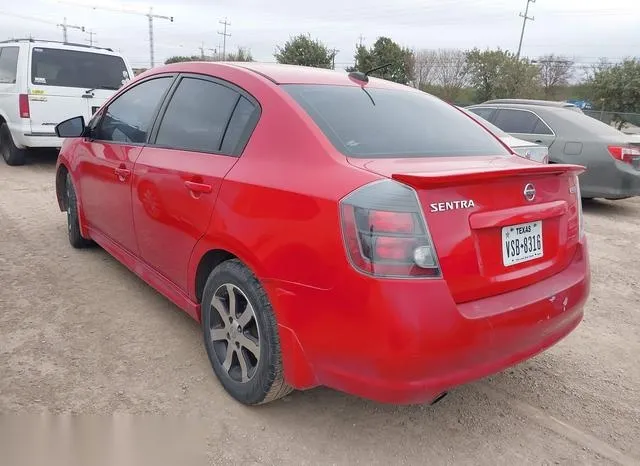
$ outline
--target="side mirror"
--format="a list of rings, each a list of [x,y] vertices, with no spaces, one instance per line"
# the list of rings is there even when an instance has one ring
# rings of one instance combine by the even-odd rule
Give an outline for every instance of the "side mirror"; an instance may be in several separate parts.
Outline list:
[[[84,134],[85,128],[85,122],[83,116],[79,116],[71,118],[59,123],[55,128],[56,135],[61,138],[73,138],[80,137]]]

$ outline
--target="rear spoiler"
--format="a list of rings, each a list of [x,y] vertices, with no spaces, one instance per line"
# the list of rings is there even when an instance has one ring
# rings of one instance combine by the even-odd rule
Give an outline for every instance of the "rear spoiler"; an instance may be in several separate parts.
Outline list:
[[[580,165],[566,164],[542,164],[540,165],[531,165],[514,168],[489,168],[481,170],[473,169],[418,173],[396,174],[391,175],[392,179],[417,188],[422,188],[439,187],[474,183],[493,180],[508,177],[541,176],[544,175],[560,175],[568,173],[578,175],[584,172],[586,168]]]

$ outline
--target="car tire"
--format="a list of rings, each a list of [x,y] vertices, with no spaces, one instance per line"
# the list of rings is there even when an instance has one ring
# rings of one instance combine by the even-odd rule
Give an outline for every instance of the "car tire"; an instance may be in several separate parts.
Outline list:
[[[20,149],[15,145],[9,129],[7,123],[3,123],[0,127],[0,152],[7,165],[14,166],[24,165],[26,159],[26,149]]]
[[[285,382],[276,319],[271,305],[263,288],[251,271],[238,260],[229,260],[221,264],[210,273],[204,289],[202,301],[202,322],[205,347],[214,372],[226,391],[239,402],[248,405],[264,404],[286,396],[293,389]]]
[[[83,237],[80,230],[78,215],[78,210],[77,197],[70,174],[68,172],[66,178],[67,222],[68,236],[70,245],[77,249],[85,248],[91,245],[91,241]]]

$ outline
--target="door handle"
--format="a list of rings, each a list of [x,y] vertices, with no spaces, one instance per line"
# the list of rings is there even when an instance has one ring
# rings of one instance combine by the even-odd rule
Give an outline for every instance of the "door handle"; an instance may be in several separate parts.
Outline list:
[[[212,192],[212,186],[207,184],[194,182],[192,181],[185,181],[185,186],[193,193],[200,193],[207,194]]]
[[[537,141],[533,141],[538,144],[542,144],[543,141],[541,140],[535,140]]]
[[[120,181],[126,181],[126,179],[130,176],[131,172],[130,170],[122,167],[117,167],[114,171]]]

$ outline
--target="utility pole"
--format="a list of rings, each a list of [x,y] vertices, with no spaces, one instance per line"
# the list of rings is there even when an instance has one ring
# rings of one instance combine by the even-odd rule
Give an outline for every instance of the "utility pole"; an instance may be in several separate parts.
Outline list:
[[[527,0],[526,8],[525,11],[524,15],[521,13],[518,15],[523,18],[523,22],[520,39],[517,54],[517,59],[521,58],[520,57],[521,50],[523,39],[525,29],[527,21],[530,20],[532,21],[536,19],[535,18],[534,16],[530,17],[528,15],[529,7],[530,3],[535,3],[536,0]]]
[[[84,31],[89,35],[89,39],[85,40],[88,42],[89,42],[90,46],[93,46],[94,42],[93,36],[97,34],[91,30],[87,31]]]
[[[363,42],[365,38],[364,37],[361,33],[358,38],[359,40],[359,47],[362,47],[363,46]]]
[[[220,24],[224,25],[224,30],[223,32],[219,32],[217,33],[223,36],[222,55],[222,60],[223,62],[226,58],[226,38],[231,36],[231,34],[227,32],[227,26],[229,26],[232,24],[228,22],[226,17],[224,21],[219,21]]]
[[[146,16],[148,19],[149,43],[150,49],[150,66],[152,69],[155,65],[154,48],[154,40],[153,19],[163,19],[168,20],[173,23],[175,18],[172,16],[155,15],[152,8],[150,8],[148,13],[127,9],[115,8],[104,6],[99,6],[81,5],[94,9],[109,11]],[[65,2],[61,0],[57,0],[61,3],[69,3],[78,6],[78,3]]]
[[[57,24],[57,26],[62,28],[63,34],[63,42],[66,43],[68,42],[68,28],[81,30],[82,32],[86,31],[84,26],[80,26],[72,25],[67,24],[67,18],[65,17],[63,21],[63,23]]]

